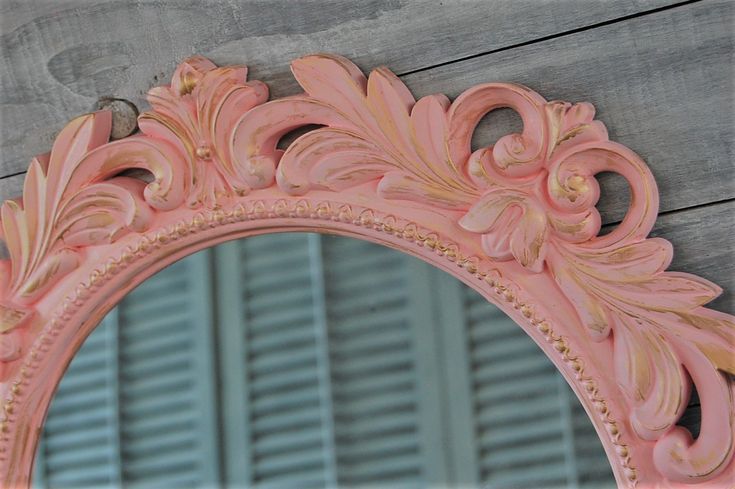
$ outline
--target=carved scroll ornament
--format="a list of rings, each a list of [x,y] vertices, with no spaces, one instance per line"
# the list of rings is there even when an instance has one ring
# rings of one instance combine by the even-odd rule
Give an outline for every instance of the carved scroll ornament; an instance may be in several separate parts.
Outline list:
[[[35,444],[52,392],[72,354],[102,315],[134,285],[172,261],[213,243],[258,232],[297,229],[337,232],[383,243],[424,258],[468,283],[508,313],[539,343],[572,385],[593,420],[621,486],[674,487],[692,484],[725,485],[733,468],[735,340],[733,317],[702,307],[721,292],[717,286],[693,275],[665,271],[672,259],[672,245],[660,238],[647,239],[658,212],[658,195],[654,179],[643,161],[628,148],[609,140],[604,125],[594,119],[594,108],[586,103],[549,102],[526,87],[494,82],[470,88],[451,103],[443,94],[414,99],[403,83],[384,67],[366,77],[352,62],[339,56],[315,55],[293,61],[292,71],[305,93],[267,102],[268,88],[260,82],[246,82],[245,66],[220,68],[202,57],[188,58],[174,73],[171,85],[152,89],[148,96],[152,109],[139,117],[140,134],[109,143],[110,115],[102,111],[74,119],[59,134],[50,153],[31,161],[21,198],[5,202],[1,209],[2,233],[10,258],[0,262],[0,470],[6,486],[27,485]],[[596,173],[613,170],[629,182],[632,198],[626,217],[612,232],[601,236]],[[472,132],[485,113],[508,106],[522,117],[523,133],[503,136],[494,146],[471,151]],[[703,406],[701,431],[696,440],[677,423],[688,403],[693,383]],[[304,125],[318,125],[282,150],[276,145],[285,134]],[[145,170],[146,179],[126,170]]]

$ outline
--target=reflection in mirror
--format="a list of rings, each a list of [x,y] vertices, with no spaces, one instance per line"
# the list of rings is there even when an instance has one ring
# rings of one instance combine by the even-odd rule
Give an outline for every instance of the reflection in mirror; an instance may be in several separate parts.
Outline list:
[[[35,486],[59,488],[106,487],[296,487],[474,487],[493,488],[614,487],[613,476],[597,435],[578,400],[552,364],[526,334],[506,316],[456,279],[414,258],[375,244],[339,237],[296,233],[251,237],[197,253],[165,269],[132,291],[88,338],[66,372],[50,409],[35,465]]]

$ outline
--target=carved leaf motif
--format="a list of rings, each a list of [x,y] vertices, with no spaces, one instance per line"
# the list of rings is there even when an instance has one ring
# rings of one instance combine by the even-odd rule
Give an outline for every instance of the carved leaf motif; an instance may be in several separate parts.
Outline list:
[[[633,424],[639,435],[646,439],[657,439],[677,422],[687,404],[689,393],[685,374],[671,346],[654,325],[644,319],[615,311],[613,315],[615,371],[619,384],[634,406]]]
[[[484,234],[483,248],[492,258],[503,259],[512,256],[523,266],[534,272],[542,271],[547,249],[549,228],[545,213],[534,200],[529,198],[526,193],[504,189],[495,189],[485,194],[458,223],[469,231]],[[516,218],[513,212],[514,208],[520,212],[520,216]]]
[[[599,121],[594,121],[595,109],[591,104],[583,102],[574,105],[567,102],[555,102],[546,103],[546,113],[549,129],[548,157],[551,157],[554,152],[572,144],[578,145],[586,142],[607,141],[608,135],[605,126]]]
[[[138,122],[142,131],[151,136],[164,139],[175,145],[186,158],[191,179],[187,202],[192,207],[203,205],[213,209],[222,199],[235,195],[243,195],[249,192],[248,177],[230,154],[230,143],[235,122],[251,108],[264,102],[268,95],[267,87],[259,81],[246,83],[247,70],[246,66],[218,68],[210,61],[199,56],[187,59],[179,66],[173,76],[171,86],[156,87],[149,91],[148,100],[154,110],[142,113]]]
[[[288,154],[283,158],[290,163],[280,165],[276,176],[280,186],[293,195],[303,195],[311,188],[333,189],[337,191],[379,178],[394,167],[392,162],[374,143],[346,130],[330,128],[322,128],[310,132],[296,140],[289,148]]]
[[[7,200],[0,210],[2,232],[10,257],[11,267],[7,294],[13,295],[19,304],[30,304],[59,279],[79,265],[79,252],[86,247],[113,242],[128,231],[141,231],[148,225],[152,213],[151,206],[165,209],[178,205],[183,197],[183,186],[179,179],[184,173],[172,169],[173,152],[166,145],[138,137],[107,144],[111,120],[109,113],[101,112],[80,117],[70,122],[59,134],[50,154],[38,157],[32,161],[25,181],[22,201]],[[114,177],[117,173],[130,168],[146,169],[153,175],[153,182],[147,183],[127,177]]]
[[[243,155],[243,165],[266,175],[275,174],[280,189],[299,196],[313,189],[341,190],[377,181],[377,195],[386,199],[412,200],[433,207],[461,211],[457,225],[479,235],[484,252],[493,260],[515,260],[533,274],[549,271],[575,308],[594,339],[601,341],[613,334],[616,378],[634,413],[632,422],[639,436],[670,447],[689,394],[690,376],[698,383],[721,386],[724,381],[718,370],[733,373],[735,329],[731,321],[701,307],[720,292],[716,286],[693,276],[664,271],[671,261],[671,246],[662,239],[645,239],[655,221],[658,203],[655,182],[646,165],[630,150],[609,140],[604,124],[594,119],[594,106],[584,103],[549,102],[524,87],[505,84],[485,84],[468,90],[450,104],[444,96],[429,96],[416,102],[406,88],[389,70],[377,69],[367,78],[347,59],[331,56],[312,56],[295,61],[291,68],[306,94],[264,104],[245,115],[236,131],[235,146]],[[686,454],[677,448],[658,458],[659,469],[677,480],[712,477],[719,468],[696,458],[716,446],[727,457],[730,452],[724,444],[733,436],[719,437],[705,431],[696,443],[687,442]],[[604,171],[618,172],[630,183],[633,203],[622,223],[611,233],[599,237],[600,216],[595,206],[601,192],[595,174]],[[519,113],[525,126],[522,133],[503,136],[494,146],[471,151],[472,130],[486,113],[500,107],[510,107]],[[304,124],[327,126],[302,135],[284,151],[275,149],[277,141],[287,132]],[[707,360],[709,368],[692,364],[690,347]],[[734,402],[723,395],[709,404],[723,403],[732,412]],[[713,469],[704,475],[695,465]]]
[[[215,208],[242,197],[252,189],[277,188],[295,196],[317,189],[339,192],[358,186],[382,199],[411,200],[432,210],[444,209],[460,228],[475,234],[487,256],[496,261],[515,260],[529,273],[552,276],[594,340],[612,343],[615,378],[631,410],[633,428],[642,439],[655,440],[654,461],[660,473],[676,482],[710,481],[727,467],[735,449],[735,385],[726,374],[735,375],[735,324],[732,317],[702,307],[721,292],[717,286],[695,276],[665,271],[672,258],[671,244],[661,239],[646,239],[657,216],[658,195],[651,171],[634,152],[609,140],[604,124],[595,120],[593,105],[550,101],[519,85],[491,83],[468,89],[452,103],[443,95],[430,95],[416,101],[404,84],[390,71],[381,67],[365,77],[355,65],[340,56],[318,55],[295,60],[291,70],[306,93],[265,103],[268,88],[258,82],[246,82],[246,67],[219,68],[201,56],[187,59],[175,72],[170,86],[154,88],[148,95],[153,109],[139,118],[143,134],[108,144],[110,116],[102,112],[74,119],[60,133],[50,154],[32,160],[21,199],[7,201],[0,209],[0,231],[10,254],[10,261],[0,261],[0,358],[11,361],[23,350],[22,331],[11,331],[34,315],[34,305],[59,279],[79,265],[87,248],[114,242],[129,233],[145,231],[157,213],[182,206]],[[631,186],[632,204],[623,221],[609,234],[598,236],[601,223],[596,204],[600,194],[596,174],[607,170],[621,174]],[[484,115],[501,106],[516,110],[523,121],[523,132],[503,136],[491,147],[471,149],[473,130]],[[686,406],[692,381],[697,387],[703,408],[702,429],[697,440],[675,424]],[[309,124],[324,126],[300,136],[284,151],[276,146],[287,132]],[[153,175],[150,184],[119,174],[126,169],[142,169]]]
[[[607,249],[587,249],[580,245],[556,246],[550,256],[551,271],[574,305],[583,321],[597,339],[603,339],[612,332],[616,378],[632,407],[632,423],[637,433],[644,439],[659,440],[668,447],[673,443],[671,437],[680,435],[675,425],[689,402],[689,373],[698,386],[703,404],[716,403],[727,406],[728,417],[735,416],[732,397],[724,389],[722,397],[713,401],[709,396],[720,391],[705,385],[717,386],[727,382],[719,370],[735,376],[735,324],[730,317],[704,309],[702,305],[714,299],[722,291],[716,285],[693,275],[664,271],[673,257],[671,245],[663,239],[655,238]],[[726,431],[715,435],[703,431],[696,443],[691,439],[679,447],[688,446],[692,454],[684,458],[693,460],[703,456],[696,471],[710,477],[724,467],[724,461],[731,456],[732,434]],[[671,477],[683,478],[696,477],[689,468],[679,473],[673,468],[679,465],[684,455],[671,453],[659,458],[660,470],[678,474]],[[704,412],[703,424],[713,422],[705,418],[712,413]]]
[[[461,169],[450,160],[444,144],[448,133],[447,116],[448,100],[442,96],[429,96],[417,102],[400,80],[387,69],[381,68],[373,71],[367,79],[353,63],[336,56],[319,55],[293,61],[292,69],[296,78],[306,91],[306,95],[272,102],[251,111],[243,120],[243,130],[238,137],[250,142],[247,147],[256,149],[245,163],[253,168],[263,163],[262,156],[273,155],[279,159],[276,176],[279,186],[289,193],[302,194],[315,187],[338,190],[379,179],[378,193],[384,197],[428,202],[447,209],[466,209],[478,196],[477,190]],[[248,125],[249,120],[268,118],[278,113],[277,108],[293,115],[293,125],[274,126],[274,132],[264,135]],[[281,156],[273,149],[281,136],[295,127],[311,123],[329,126],[310,132],[299,138]],[[330,155],[330,141],[335,145]]]

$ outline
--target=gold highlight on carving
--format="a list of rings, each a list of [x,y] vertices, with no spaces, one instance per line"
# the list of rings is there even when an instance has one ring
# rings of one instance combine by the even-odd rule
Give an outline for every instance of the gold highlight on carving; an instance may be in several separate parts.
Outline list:
[[[46,409],[27,393],[54,385],[53,359],[67,360],[84,324],[111,294],[126,287],[139,264],[162,262],[212,242],[238,235],[296,228],[360,236],[423,257],[475,286],[520,322],[559,364],[597,424],[621,484],[720,482],[732,464],[734,429],[718,429],[715,417],[734,419],[731,374],[735,374],[735,324],[731,317],[703,307],[721,292],[717,286],[692,275],[666,271],[672,256],[671,246],[661,238],[646,239],[655,221],[658,200],[654,178],[638,155],[609,139],[591,104],[550,102],[526,87],[492,82],[469,89],[452,102],[438,94],[416,100],[399,79],[384,67],[366,76],[351,62],[338,56],[318,55],[294,61],[293,72],[305,93],[266,103],[267,88],[260,82],[246,82],[246,67],[218,68],[204,57],[189,58],[176,70],[170,86],[154,88],[148,95],[153,110],[140,115],[141,134],[109,143],[109,117],[100,113],[77,118],[62,130],[49,156],[35,158],[29,167],[22,199],[5,202],[0,217],[10,260],[0,262],[0,388],[13,396],[4,398],[0,443],[0,469],[28,463],[25,447],[34,440],[22,433],[31,418]],[[601,237],[596,174],[605,171],[620,173],[630,184],[633,203],[621,225]],[[507,106],[521,114],[524,131],[502,137],[494,146],[471,151],[472,132],[485,113]],[[703,404],[702,432],[694,441],[677,426],[694,382]],[[308,123],[318,125],[281,150],[277,143],[286,134]],[[125,175],[130,168],[153,174],[153,183]],[[21,484],[28,475],[14,472]]]

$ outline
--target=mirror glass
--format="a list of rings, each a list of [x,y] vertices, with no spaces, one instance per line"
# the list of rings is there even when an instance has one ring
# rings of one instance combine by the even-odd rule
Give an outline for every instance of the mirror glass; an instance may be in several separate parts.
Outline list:
[[[247,238],[199,252],[166,268],[131,292],[87,339],[64,376],[50,408],[35,464],[35,488],[127,487],[148,488],[217,487],[271,487],[278,488],[361,487],[614,488],[612,472],[594,428],[568,385],[533,341],[503,313],[454,278],[417,259],[378,245],[349,238],[305,233],[288,233]]]

